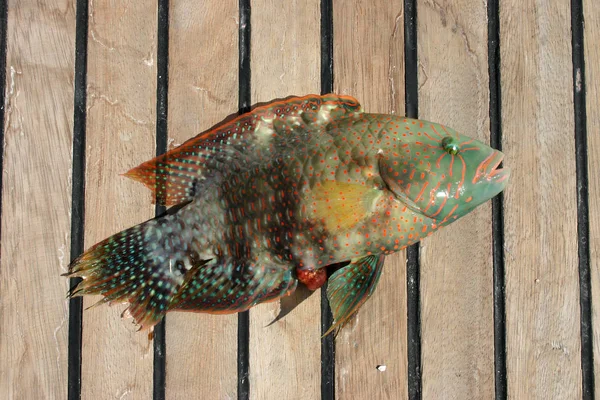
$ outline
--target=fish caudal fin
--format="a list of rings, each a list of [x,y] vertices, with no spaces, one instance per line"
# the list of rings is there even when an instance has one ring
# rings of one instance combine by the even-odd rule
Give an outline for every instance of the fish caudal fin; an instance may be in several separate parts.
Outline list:
[[[95,305],[113,302],[128,302],[129,306],[124,315],[129,314],[142,329],[151,327],[160,321],[169,308],[172,300],[183,282],[186,270],[199,262],[193,251],[179,249],[189,249],[189,243],[181,243],[180,237],[190,237],[184,234],[184,225],[175,214],[151,220],[116,234],[95,245],[71,263],[65,276],[84,278],[81,282],[68,293],[69,297],[100,294],[105,297]]]
[[[331,327],[324,335],[325,336],[337,329],[342,327],[359,309],[373,293],[380,277],[383,267],[384,259],[384,255],[371,255],[357,259],[337,271],[328,279],[327,295],[331,309],[335,322]]]

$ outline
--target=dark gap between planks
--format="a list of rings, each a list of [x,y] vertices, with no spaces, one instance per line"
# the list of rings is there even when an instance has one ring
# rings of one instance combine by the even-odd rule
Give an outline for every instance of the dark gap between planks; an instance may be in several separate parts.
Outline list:
[[[77,0],[76,7],[75,67],[74,82],[74,109],[72,163],[72,194],[71,215],[70,260],[74,259],[84,251],[85,193],[85,166],[86,122],[87,50],[88,28],[88,0]],[[70,298],[69,303],[68,350],[68,400],[79,400],[81,396],[82,331],[83,298]],[[69,284],[72,289],[82,278],[71,278]],[[1,3],[6,7],[6,2]]]
[[[408,388],[408,395],[410,400],[420,400],[422,396],[421,327],[420,302],[420,277],[419,244],[417,243],[407,248],[407,342],[408,374],[407,384]],[[408,118],[418,118],[418,82],[417,27],[417,9],[416,0],[405,0],[404,5],[405,69],[405,113]]]
[[[244,113],[249,111],[251,106],[251,66],[250,62],[251,48],[251,0],[239,0],[239,42],[238,77],[239,81],[238,94],[238,102],[239,114]],[[238,373],[237,386],[238,400],[248,400],[250,396],[249,367],[250,318],[249,317],[249,310],[238,314],[238,332],[237,375]]]
[[[495,400],[507,399],[506,352],[505,268],[504,259],[504,224],[503,193],[501,193],[492,200],[492,245],[493,279],[494,336]],[[499,17],[499,0],[488,0],[488,64],[490,97],[489,102],[490,130],[490,146],[502,151],[501,102],[500,26]]]
[[[8,14],[7,1],[1,1],[0,4],[0,223],[1,221],[2,201],[3,175],[4,139],[4,133],[5,110],[6,106],[5,102],[6,76],[7,40],[7,24]],[[1,223],[0,225],[0,234],[1,232]]]
[[[334,78],[333,61],[333,0],[321,0],[321,23],[320,27],[321,45],[321,94],[325,94],[333,92],[333,82]],[[321,338],[321,400],[335,400],[335,335],[331,334]],[[324,334],[331,326],[333,322],[333,318],[327,297],[327,283],[321,287],[321,334]]]
[[[586,400],[594,399],[594,381],[593,342],[591,300],[589,229],[588,157],[587,150],[586,92],[584,46],[584,21],[582,0],[571,0],[571,7],[573,82],[575,136],[575,155],[576,161],[578,257],[580,300],[580,328],[581,348],[582,398]]]
[[[167,128],[168,106],[168,72],[169,50],[169,0],[158,0],[157,39],[157,58],[156,125],[156,156],[166,153],[168,132]],[[165,318],[154,327],[153,334],[153,400],[164,400],[166,396],[166,337]],[[163,214],[167,209],[163,206],[159,205],[157,200],[155,211],[156,216]]]

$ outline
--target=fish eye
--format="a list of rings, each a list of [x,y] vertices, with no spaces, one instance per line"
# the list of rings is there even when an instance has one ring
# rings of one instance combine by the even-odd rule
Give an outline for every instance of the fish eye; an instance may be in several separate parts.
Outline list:
[[[449,136],[442,139],[442,148],[448,153],[452,155],[455,155],[459,153],[460,149],[459,145],[456,140],[455,138]]]

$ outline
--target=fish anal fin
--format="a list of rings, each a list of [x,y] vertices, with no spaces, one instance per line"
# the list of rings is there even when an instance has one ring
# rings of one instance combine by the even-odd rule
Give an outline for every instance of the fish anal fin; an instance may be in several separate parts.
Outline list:
[[[364,218],[368,212],[373,198],[374,189],[361,185],[329,180],[313,188],[314,201],[312,208],[315,218],[323,222],[326,228],[331,232],[340,232],[350,229]]]
[[[352,315],[356,313],[359,309],[373,293],[381,275],[385,257],[382,255],[370,255],[352,261],[351,263],[341,268],[328,279],[327,296],[329,303],[335,322],[324,335],[325,336],[334,331],[342,328]]]
[[[142,183],[152,191],[159,204],[170,206],[189,201],[195,194],[195,182],[209,174],[206,170],[228,168],[244,152],[251,154],[256,146],[263,146],[272,135],[287,134],[298,129],[311,130],[327,124],[336,119],[362,113],[361,104],[351,96],[328,95],[309,95],[301,97],[290,97],[256,105],[250,112],[237,116],[231,116],[220,123],[164,154],[141,164],[123,175]]]
[[[172,303],[171,310],[220,314],[242,312],[257,304],[272,301],[291,294],[295,289],[298,281],[294,276],[291,269],[280,266],[258,266],[241,262],[237,263],[221,260],[220,262],[214,261],[191,269],[186,276],[184,282]]]

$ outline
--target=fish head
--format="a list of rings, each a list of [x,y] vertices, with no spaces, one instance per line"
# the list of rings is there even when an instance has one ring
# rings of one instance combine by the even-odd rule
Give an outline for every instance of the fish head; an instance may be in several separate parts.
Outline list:
[[[382,179],[398,200],[414,211],[437,221],[450,222],[463,216],[501,192],[507,184],[511,170],[499,167],[504,157],[502,153],[477,140],[440,125],[427,123],[422,131],[407,135],[388,151],[380,151],[379,168]]]

